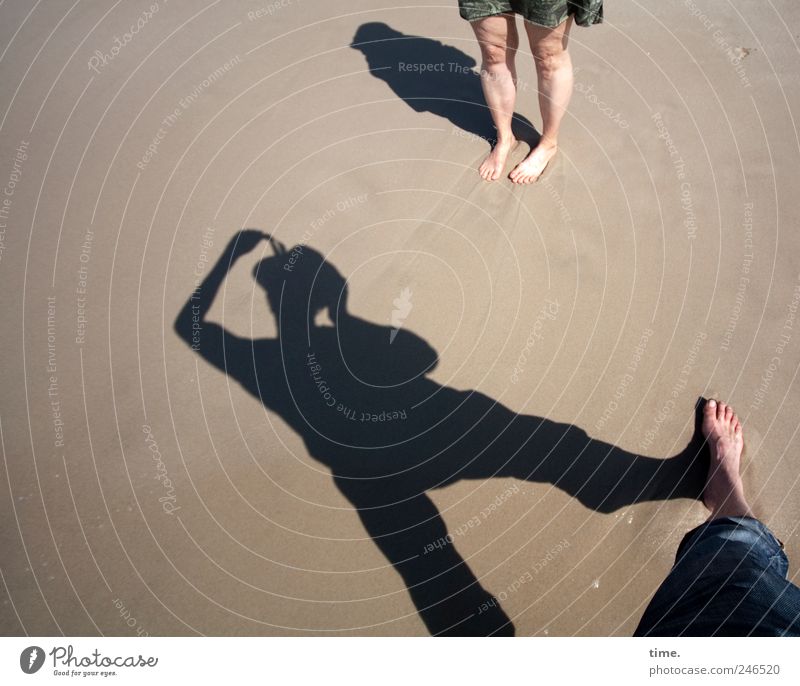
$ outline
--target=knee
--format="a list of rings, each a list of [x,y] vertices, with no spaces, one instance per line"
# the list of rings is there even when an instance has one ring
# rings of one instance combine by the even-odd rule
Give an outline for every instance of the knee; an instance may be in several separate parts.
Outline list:
[[[483,69],[489,71],[493,71],[506,68],[508,59],[512,53],[513,49],[508,46],[489,43],[481,44],[482,62]]]
[[[560,47],[556,48],[544,46],[534,49],[533,54],[537,70],[540,77],[546,78],[552,76],[553,74],[569,64],[569,56],[566,50]]]

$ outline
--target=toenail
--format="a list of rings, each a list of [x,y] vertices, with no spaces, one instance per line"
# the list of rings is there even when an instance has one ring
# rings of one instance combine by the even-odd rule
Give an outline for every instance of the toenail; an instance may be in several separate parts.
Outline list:
[[[716,402],[714,399],[712,399],[708,401],[708,405],[711,407],[715,407],[717,403]]]

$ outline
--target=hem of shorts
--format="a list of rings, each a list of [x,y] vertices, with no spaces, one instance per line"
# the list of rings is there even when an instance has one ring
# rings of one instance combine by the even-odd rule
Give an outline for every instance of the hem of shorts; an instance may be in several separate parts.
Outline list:
[[[493,16],[513,14],[518,14],[526,21],[533,24],[547,28],[556,28],[562,24],[570,16],[574,16],[574,12],[568,12],[555,23],[551,23],[526,16],[514,10],[499,12],[489,12],[482,15],[469,17],[469,18],[461,16],[470,23]],[[576,22],[577,26],[588,27],[597,24],[603,23],[603,17],[599,15],[583,23]]]
[[[756,517],[745,515],[740,516],[723,516],[704,522],[688,532],[681,541],[676,552],[675,561],[676,565],[681,558],[684,551],[706,530],[714,523],[723,523],[726,519],[729,525],[742,526],[749,529],[755,533],[759,538],[764,539],[768,543],[776,545],[779,552],[784,549],[784,545],[782,541],[775,536],[767,526]],[[754,522],[755,526],[745,524],[738,520],[747,520]]]
[[[507,10],[509,11],[495,12],[489,12],[481,15],[468,17],[461,15],[463,19],[471,23],[489,17],[493,16],[506,15],[511,15],[515,14],[514,10]]]

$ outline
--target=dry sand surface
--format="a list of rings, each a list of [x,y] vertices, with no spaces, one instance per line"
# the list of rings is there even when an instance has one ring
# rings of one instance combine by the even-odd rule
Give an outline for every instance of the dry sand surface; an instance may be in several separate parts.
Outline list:
[[[476,173],[491,131],[475,71],[479,49],[455,2],[265,0],[39,3],[7,0],[0,5],[0,277],[2,325],[0,630],[3,634],[422,635],[441,632],[534,635],[629,635],[671,563],[680,538],[707,515],[696,497],[697,469],[685,474],[697,398],[721,396],[739,410],[745,429],[744,477],[756,511],[785,543],[795,580],[800,569],[798,413],[800,409],[800,259],[798,5],[794,0],[721,2],[609,2],[604,24],[571,33],[576,85],[557,158],[539,184],[483,183]],[[533,63],[528,49],[520,50],[518,115],[540,127]],[[243,227],[270,233],[274,242],[246,233],[233,253],[225,247]]]

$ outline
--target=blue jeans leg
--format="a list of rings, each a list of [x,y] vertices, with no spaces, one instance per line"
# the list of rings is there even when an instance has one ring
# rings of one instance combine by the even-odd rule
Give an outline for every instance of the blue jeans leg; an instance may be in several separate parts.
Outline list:
[[[708,522],[689,532],[679,546],[675,564],[649,604],[634,635],[639,636],[776,636],[781,635],[800,636],[800,589],[787,580],[788,562],[781,543],[762,522],[751,517],[725,517]]]

